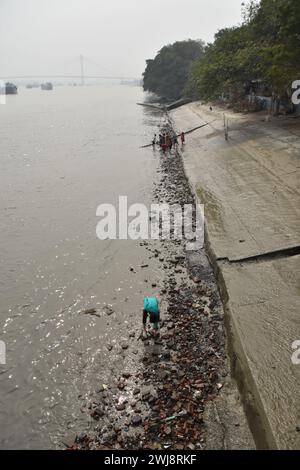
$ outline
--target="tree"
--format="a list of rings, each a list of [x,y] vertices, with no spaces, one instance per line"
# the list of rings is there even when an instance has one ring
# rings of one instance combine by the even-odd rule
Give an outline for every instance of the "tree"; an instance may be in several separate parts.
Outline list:
[[[143,77],[143,82],[144,90],[156,93],[161,97],[171,100],[179,99],[183,96],[185,87],[187,82],[191,65],[196,61],[200,61],[204,54],[204,41],[186,40],[188,41],[175,42],[174,44],[165,46],[156,55],[155,59],[146,61],[146,68]]]
[[[244,23],[240,26],[221,30],[216,34],[214,43],[208,47],[204,60],[192,67],[189,79],[189,86],[193,91],[193,95],[202,98],[215,98],[225,93],[232,97],[243,92],[244,83],[257,79],[263,80],[270,88],[275,96],[286,97],[292,82],[300,77],[300,0],[261,0],[260,2],[252,0],[244,7]]]
[[[298,0],[262,0],[258,11],[251,25],[254,34],[259,35],[262,42],[262,48],[261,53],[263,66],[262,67],[262,77],[270,84],[277,95],[282,96],[286,94],[292,82],[300,76],[300,4]]]
[[[189,80],[189,84],[194,84],[201,98],[215,98],[224,93],[229,94],[236,93],[239,88],[242,88],[244,83],[249,76],[249,66],[253,67],[256,60],[256,52],[254,47],[249,48],[249,42],[248,31],[245,26],[229,28],[221,30],[216,34],[214,43],[208,46],[205,56],[201,62],[193,65]]]

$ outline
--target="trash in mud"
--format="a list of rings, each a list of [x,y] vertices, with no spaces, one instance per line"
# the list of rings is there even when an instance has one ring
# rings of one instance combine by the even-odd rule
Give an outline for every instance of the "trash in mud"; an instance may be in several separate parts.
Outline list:
[[[96,317],[101,317],[101,316],[97,311],[95,308],[89,308],[91,309],[87,309],[81,312],[81,314],[87,315],[98,316]]]

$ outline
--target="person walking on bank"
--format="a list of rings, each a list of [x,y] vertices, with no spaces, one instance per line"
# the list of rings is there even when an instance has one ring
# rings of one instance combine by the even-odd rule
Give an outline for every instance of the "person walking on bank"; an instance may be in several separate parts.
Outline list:
[[[183,132],[181,132],[181,137],[180,135],[181,140],[181,144],[184,145],[185,143],[185,133]]]
[[[166,139],[166,135],[167,134],[163,133],[162,138],[161,148],[164,154],[165,153],[166,153],[167,148]]]
[[[166,136],[166,143],[167,149],[170,149],[171,147],[171,139],[168,133]]]

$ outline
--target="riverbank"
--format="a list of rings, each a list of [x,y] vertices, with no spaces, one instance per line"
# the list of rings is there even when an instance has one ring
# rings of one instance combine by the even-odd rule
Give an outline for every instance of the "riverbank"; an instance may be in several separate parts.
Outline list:
[[[299,425],[300,419],[299,397],[300,367],[292,363],[292,344],[300,338],[299,321],[299,247],[300,243],[299,210],[299,173],[300,135],[299,120],[286,117],[272,119],[260,113],[256,114],[240,115],[227,110],[192,103],[172,112],[171,117],[178,130],[195,127],[205,122],[211,124],[190,135],[183,153],[185,171],[198,201],[205,204],[206,228],[206,245],[217,277],[225,311],[227,340],[232,372],[239,384],[250,425],[258,448],[300,449]],[[228,142],[224,137],[224,112],[229,122]]]
[[[127,366],[119,376],[111,377],[110,382],[102,385],[86,404],[83,411],[89,413],[93,420],[90,431],[79,434],[72,441],[66,438],[65,444],[77,449],[221,449],[244,449],[255,448],[244,414],[235,383],[230,378],[225,348],[224,317],[221,303],[213,273],[204,250],[186,253],[184,241],[174,240],[141,242],[148,250],[150,259],[155,257],[161,264],[162,282],[154,287],[159,291],[162,308],[161,336],[158,343],[151,339],[144,342],[140,341],[141,324],[133,324],[129,327],[127,343],[121,345],[123,358]],[[159,153],[160,162],[153,198],[154,202],[166,202],[170,204],[182,204],[194,203],[194,198],[185,175],[181,155],[173,153],[164,155]],[[138,268],[131,266],[133,272]]]

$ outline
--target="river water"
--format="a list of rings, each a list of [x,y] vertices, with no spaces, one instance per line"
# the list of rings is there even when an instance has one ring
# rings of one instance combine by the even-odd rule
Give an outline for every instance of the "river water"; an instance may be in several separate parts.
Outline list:
[[[59,447],[62,435],[69,429],[85,426],[86,415],[80,412],[80,397],[88,395],[102,382],[118,362],[117,356],[112,360],[104,346],[108,341],[117,343],[132,322],[140,321],[143,298],[152,279],[161,276],[155,263],[146,275],[141,269],[134,277],[128,268],[148,262],[146,248],[135,241],[99,241],[96,236],[96,207],[103,202],[117,204],[119,195],[127,195],[129,204],[136,202],[150,203],[157,165],[157,155],[150,149],[138,148],[150,141],[162,117],[137,106],[136,102],[144,100],[141,88],[109,84],[104,86],[56,87],[52,92],[20,88],[18,96],[7,96],[6,105],[0,105],[0,185],[1,189],[0,212],[1,269],[0,274],[0,339],[6,343],[6,365],[0,365],[0,448],[5,449],[27,448],[38,449]],[[101,318],[82,314],[85,309],[95,308],[101,311],[106,304],[111,304],[115,313],[109,318],[104,313]]]

